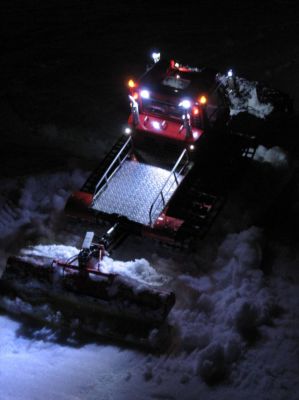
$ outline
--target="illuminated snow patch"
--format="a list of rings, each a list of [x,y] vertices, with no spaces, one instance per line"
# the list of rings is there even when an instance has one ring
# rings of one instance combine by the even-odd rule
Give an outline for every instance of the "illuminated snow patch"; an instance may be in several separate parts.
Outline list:
[[[173,310],[172,317],[176,323],[179,334],[181,351],[192,354],[198,361],[194,371],[208,381],[215,374],[224,374],[231,368],[231,364],[237,361],[243,352],[247,342],[246,336],[248,332],[254,337],[265,323],[268,312],[275,302],[264,282],[264,275],[260,268],[262,257],[261,243],[262,239],[262,232],[258,229],[253,227],[245,231],[235,234],[228,235],[218,250],[218,254],[209,276],[194,277],[187,275],[178,275],[177,286],[177,307]],[[217,370],[216,365],[219,361],[224,369]]]
[[[257,82],[253,81],[249,81],[243,78],[235,77],[236,90],[229,89],[229,77],[222,75],[224,76],[219,76],[219,81],[226,87],[228,96],[230,101],[230,115],[233,116],[238,114],[241,112],[247,112],[250,114],[263,119],[267,116],[272,112],[274,107],[271,103],[263,103],[259,101],[256,90]]]
[[[116,261],[109,257],[104,257],[101,266],[101,271],[108,273],[113,273],[128,277],[150,285],[160,286],[164,284],[169,280],[167,277],[157,273],[157,272],[150,264],[146,259],[136,259],[133,261],[121,262],[123,261]]]
[[[254,115],[260,118],[264,118],[272,112],[273,108],[273,106],[269,103],[261,103],[258,99],[256,88],[252,88],[249,93],[250,93],[249,97],[248,98],[248,111]]]
[[[100,268],[102,272],[116,274],[139,281],[140,282],[156,286],[160,286],[166,283],[169,279],[165,276],[158,273],[150,264],[146,259],[136,259],[133,261],[128,261],[126,262],[114,260],[111,257],[105,256],[101,263],[101,267]],[[22,256],[31,257],[45,257],[53,259],[67,260],[78,254],[80,250],[75,247],[71,246],[53,244],[49,245],[43,245],[39,244],[28,248],[22,249],[20,252]]]
[[[43,245],[39,244],[31,247],[30,248],[26,248],[21,250],[21,255],[28,256],[49,257],[49,258],[58,259],[63,259],[65,260],[70,258],[74,256],[79,253],[79,249],[75,247],[71,246],[51,244],[52,245]]]
[[[262,163],[266,163],[270,164],[275,167],[279,168],[283,168],[288,167],[289,163],[288,155],[287,154],[284,150],[277,146],[270,148],[269,149],[261,145],[260,144],[257,149],[254,156],[254,160]]]

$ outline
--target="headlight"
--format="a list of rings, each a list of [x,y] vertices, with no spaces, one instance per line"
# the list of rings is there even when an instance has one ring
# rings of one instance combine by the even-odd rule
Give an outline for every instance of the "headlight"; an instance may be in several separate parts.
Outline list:
[[[148,90],[144,89],[140,91],[140,96],[145,99],[149,99],[150,97],[150,92]]]
[[[161,56],[160,52],[153,52],[152,54],[152,58],[154,62],[155,63],[156,63],[160,60]]]
[[[152,125],[154,128],[155,129],[159,130],[160,129],[160,125],[158,121],[154,121],[153,120]]]
[[[191,101],[187,99],[182,100],[179,104],[179,106],[183,107],[185,109],[189,109],[191,106]]]

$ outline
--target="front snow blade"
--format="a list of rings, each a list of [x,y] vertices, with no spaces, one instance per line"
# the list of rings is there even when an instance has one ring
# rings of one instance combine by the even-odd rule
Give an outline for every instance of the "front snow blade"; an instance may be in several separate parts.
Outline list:
[[[175,296],[173,292],[162,291],[134,280],[111,274],[96,274],[62,266],[47,257],[33,256],[13,256],[8,259],[6,268],[0,281],[1,296],[0,301],[0,307],[13,314],[19,314],[28,316],[52,326],[70,326],[75,330],[95,334],[105,338],[160,350],[164,347],[169,340],[170,327],[165,320],[175,302]]]

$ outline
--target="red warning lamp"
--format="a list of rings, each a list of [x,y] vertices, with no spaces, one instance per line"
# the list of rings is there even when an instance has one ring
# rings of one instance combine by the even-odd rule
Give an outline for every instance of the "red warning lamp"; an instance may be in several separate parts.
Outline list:
[[[198,107],[196,106],[195,105],[192,109],[192,113],[194,117],[195,115],[195,117],[199,115],[200,111]]]

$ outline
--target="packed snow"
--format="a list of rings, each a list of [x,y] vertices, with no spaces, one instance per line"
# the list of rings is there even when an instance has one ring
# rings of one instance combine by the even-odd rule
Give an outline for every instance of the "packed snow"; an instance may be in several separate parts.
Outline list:
[[[52,227],[58,214],[61,214],[64,208],[67,197],[69,196],[70,190],[74,190],[82,185],[87,174],[77,170],[69,172],[65,172],[28,177],[20,178],[18,184],[18,188],[8,186],[2,190],[1,197],[2,207],[0,211],[0,223],[1,225],[0,238],[4,239],[11,234],[14,234],[17,230],[22,228],[27,231],[25,233],[28,239],[29,234],[28,229],[33,236],[34,232],[37,236],[50,235]]]
[[[279,169],[288,168],[290,164],[290,162],[288,154],[282,149],[277,146],[270,148],[269,149],[264,146],[260,145],[256,150],[255,154],[254,155],[254,160],[255,160],[261,163],[269,164],[274,167]]]
[[[149,261],[145,259],[136,259],[133,261],[127,261],[127,262],[115,260],[106,254],[100,264],[100,268],[103,273],[112,274],[116,274],[139,281],[139,282],[149,284],[153,286],[161,286],[165,284],[169,281],[168,277],[158,273],[154,267],[150,265]],[[66,261],[78,254],[80,250],[73,246],[68,246],[61,244],[57,245],[57,244],[48,245],[39,244],[37,245],[31,246],[20,250],[20,256],[45,257],[56,260]]]

